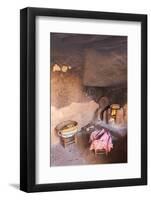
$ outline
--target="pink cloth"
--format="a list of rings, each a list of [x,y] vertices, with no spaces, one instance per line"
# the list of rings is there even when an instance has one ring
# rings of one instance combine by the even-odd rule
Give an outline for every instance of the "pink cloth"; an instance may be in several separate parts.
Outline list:
[[[89,140],[91,144],[90,146],[90,150],[94,150],[96,152],[98,150],[105,150],[106,154],[111,151],[111,150],[113,147],[113,145],[111,135],[108,130],[107,130],[103,128],[102,130],[98,130],[91,133],[90,138],[90,140]]]

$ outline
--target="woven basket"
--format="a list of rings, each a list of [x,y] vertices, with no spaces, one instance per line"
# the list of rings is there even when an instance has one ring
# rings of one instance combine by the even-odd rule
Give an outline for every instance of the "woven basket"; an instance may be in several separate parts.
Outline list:
[[[56,126],[56,130],[59,136],[66,138],[74,136],[77,132],[78,130],[78,123],[75,121],[68,120],[68,121],[61,122],[61,123]]]

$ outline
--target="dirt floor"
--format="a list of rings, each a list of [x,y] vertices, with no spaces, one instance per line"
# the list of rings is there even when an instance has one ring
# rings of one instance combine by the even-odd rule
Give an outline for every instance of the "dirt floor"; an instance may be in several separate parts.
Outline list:
[[[96,164],[115,163],[126,163],[127,161],[127,141],[126,136],[114,139],[113,144],[114,148],[113,149],[108,155],[104,154],[99,154],[95,155],[94,152],[89,150],[89,133],[87,133],[83,131],[82,131],[77,134],[77,143],[74,143],[69,145],[64,148],[61,143],[56,144],[51,146],[51,161],[50,166],[64,166],[77,165],[92,164]]]

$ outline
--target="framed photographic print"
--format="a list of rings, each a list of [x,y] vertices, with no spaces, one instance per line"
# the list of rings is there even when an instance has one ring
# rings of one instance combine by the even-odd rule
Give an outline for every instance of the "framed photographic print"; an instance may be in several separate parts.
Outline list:
[[[20,134],[20,189],[27,192],[33,192],[78,189],[128,186],[137,185],[147,185],[147,16],[142,14],[134,14],[99,12],[70,10],[39,8],[26,8],[21,10],[20,15]]]

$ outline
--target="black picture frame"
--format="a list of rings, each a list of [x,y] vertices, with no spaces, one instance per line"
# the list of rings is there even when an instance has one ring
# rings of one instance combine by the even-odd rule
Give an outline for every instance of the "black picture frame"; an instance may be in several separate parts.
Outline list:
[[[27,192],[36,192],[51,191],[64,190],[87,189],[94,188],[117,187],[125,186],[142,185],[147,185],[147,15],[139,14],[131,14],[119,13],[103,12],[68,10],[59,9],[39,8],[35,8],[29,7],[27,8],[21,9],[20,14],[20,190]],[[141,178],[124,179],[116,180],[107,180],[78,182],[62,183],[38,184],[37,185],[35,181],[36,177],[36,169],[35,156],[36,152],[35,147],[36,146],[35,139],[36,135],[35,122],[36,124],[35,117],[36,109],[35,105],[36,99],[35,89],[36,87],[35,83],[36,78],[35,51],[35,20],[37,16],[51,16],[56,17],[75,18],[92,19],[115,20],[135,22],[141,22],[141,90],[141,157]]]

